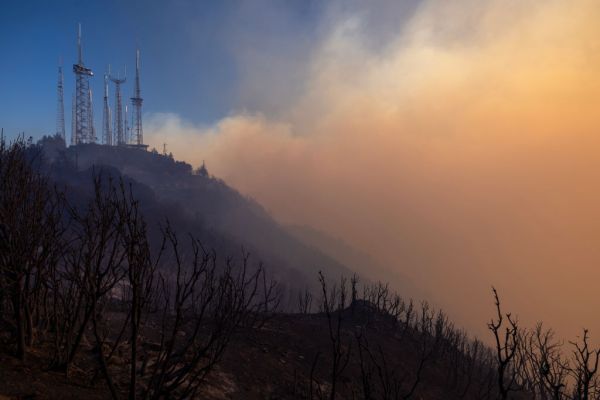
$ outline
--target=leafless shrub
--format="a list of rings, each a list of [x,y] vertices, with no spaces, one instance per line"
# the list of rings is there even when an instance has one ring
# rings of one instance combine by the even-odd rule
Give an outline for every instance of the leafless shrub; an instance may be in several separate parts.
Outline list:
[[[299,292],[298,295],[298,312],[302,314],[307,314],[311,312],[312,310],[312,304],[313,300],[312,293],[307,289],[306,288],[303,292]]]
[[[115,330],[114,334],[97,335],[99,350],[104,353],[106,338],[117,337],[106,354],[102,353],[100,358],[106,364],[102,367],[110,388],[118,386],[107,365],[124,338],[120,332],[129,332],[129,342],[125,344],[129,351],[129,380],[127,386],[128,398],[144,398],[153,399],[173,397],[187,398],[195,396],[206,377],[219,361],[237,329],[242,326],[250,329],[260,323],[277,304],[278,298],[274,282],[267,282],[264,269],[250,267],[247,254],[243,257],[241,265],[237,266],[230,258],[223,266],[219,266],[215,252],[208,251],[194,238],[190,237],[191,253],[189,257],[182,253],[182,247],[176,234],[168,226],[164,231],[166,251],[172,259],[158,271],[147,250],[139,250],[139,244],[144,242],[143,228],[132,229],[143,237],[135,239],[136,249],[128,258],[128,276],[125,281],[123,301],[127,314],[120,329]],[[113,397],[118,398],[118,390],[114,389]]]
[[[3,326],[8,328],[16,345],[16,355],[23,360],[27,348],[34,344],[37,328],[46,328],[51,314],[48,308],[49,302],[47,281],[48,275],[58,262],[62,251],[62,236],[64,229],[62,222],[63,203],[61,197],[44,176],[36,169],[26,153],[27,147],[24,141],[19,140],[8,146],[3,140],[0,144],[0,318]]]
[[[570,342],[574,348],[571,367],[569,369],[571,375],[574,380],[574,384],[573,399],[580,400],[596,399],[600,398],[600,383],[597,375],[600,351],[600,349],[591,349],[589,343],[589,334],[587,329],[583,329],[583,335],[579,342]]]
[[[555,341],[552,329],[546,329],[539,322],[533,330],[523,330],[520,334],[518,353],[520,376],[519,380],[525,391],[529,393],[532,398],[560,400],[567,398],[566,392],[569,369],[569,364],[562,353],[562,343]]]
[[[384,350],[382,344],[369,338],[368,329],[366,328],[356,333],[356,339],[358,348],[362,387],[362,392],[365,399],[410,399],[415,395],[420,384],[426,367],[440,348],[441,335],[436,334],[436,329],[442,330],[445,317],[442,313],[436,313],[427,303],[423,302],[419,310],[418,317],[412,325],[403,328],[400,334],[394,336],[394,351]],[[407,368],[405,354],[414,360],[412,368]],[[408,329],[412,330],[410,337],[406,334]]]
[[[506,314],[508,323],[504,324],[504,316],[501,312],[498,294],[494,291],[497,319],[493,320],[487,325],[494,335],[496,345],[495,354],[499,394],[501,398],[508,398],[508,393],[520,391],[525,398],[545,400],[563,400],[568,399],[583,400],[600,399],[600,381],[597,373],[600,360],[600,349],[595,349],[590,346],[589,330],[584,329],[580,340],[569,342],[573,349],[570,356],[565,350],[562,342],[556,340],[554,331],[546,328],[539,322],[532,330],[519,329],[516,322],[510,314]]]
[[[518,374],[518,369],[515,362],[515,358],[519,344],[519,332],[517,323],[510,313],[504,315],[501,310],[499,297],[495,288],[492,288],[494,296],[496,309],[496,319],[492,319],[488,324],[489,330],[493,333],[495,342],[497,363],[498,379],[498,388],[500,396],[503,400],[507,399],[510,392],[519,389],[516,385]]]
[[[319,271],[319,282],[321,286],[322,297],[320,306],[327,319],[327,324],[329,339],[331,363],[329,381],[330,387],[328,397],[332,400],[336,398],[339,388],[339,378],[346,368],[350,359],[352,352],[352,341],[343,333],[344,311],[348,304],[347,297],[347,281],[343,276],[340,280],[339,286],[334,284],[330,288],[323,274]]]
[[[54,368],[67,371],[77,355],[94,315],[99,312],[98,307],[100,301],[109,296],[119,282],[127,276],[126,262],[128,254],[123,245],[125,230],[125,222],[118,213],[124,199],[120,198],[118,191],[111,178],[104,179],[98,174],[94,179],[94,194],[87,206],[81,209],[70,207],[71,228],[68,235],[69,245],[63,261],[55,270],[51,280],[54,315],[53,321],[54,331]]]

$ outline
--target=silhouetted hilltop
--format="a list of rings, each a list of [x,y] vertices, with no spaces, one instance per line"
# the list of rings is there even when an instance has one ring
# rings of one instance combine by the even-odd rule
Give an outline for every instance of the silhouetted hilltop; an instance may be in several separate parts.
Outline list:
[[[150,223],[164,223],[167,219],[179,232],[191,232],[208,246],[227,256],[239,255],[243,249],[249,252],[255,261],[260,261],[292,293],[314,287],[316,274],[321,270],[331,277],[352,275],[352,271],[330,255],[311,245],[306,244],[275,221],[257,202],[241,194],[221,180],[201,171],[194,171],[191,165],[175,159],[171,156],[134,148],[89,144],[73,146],[66,148],[53,138],[46,138],[40,142],[54,179],[70,188],[70,192],[77,192],[90,185],[92,174],[101,172],[124,176],[132,185]],[[290,294],[291,303],[295,303],[295,295]]]

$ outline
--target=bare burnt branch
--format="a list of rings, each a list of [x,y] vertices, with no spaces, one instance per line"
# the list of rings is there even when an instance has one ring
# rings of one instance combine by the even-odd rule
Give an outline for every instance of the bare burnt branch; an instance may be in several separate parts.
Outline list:
[[[501,310],[499,297],[495,288],[492,288],[495,302],[496,312],[496,319],[492,319],[488,324],[488,329],[493,333],[495,342],[496,350],[498,381],[498,388],[500,396],[503,400],[508,398],[510,392],[517,390],[515,383],[517,379],[518,369],[514,361],[519,344],[519,335],[517,323],[510,314],[504,315]],[[508,322],[506,325],[505,321],[505,317]]]

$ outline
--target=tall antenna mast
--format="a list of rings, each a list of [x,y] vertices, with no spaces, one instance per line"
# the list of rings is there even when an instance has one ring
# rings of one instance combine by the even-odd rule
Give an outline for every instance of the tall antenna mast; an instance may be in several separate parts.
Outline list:
[[[110,65],[107,74],[104,74],[104,89],[103,118],[102,129],[103,143],[106,145],[113,145],[113,135],[111,125],[112,125],[111,118],[111,111],[109,106],[108,93],[109,78],[110,70]]]
[[[90,127],[88,141],[90,143],[95,143],[97,139],[96,134],[95,128],[93,123],[94,119],[93,112],[92,89],[89,89],[88,93],[89,93],[88,103],[89,105],[88,111],[89,113],[88,117],[90,122]]]
[[[93,74],[92,70],[85,67],[83,63],[81,39],[81,24],[78,25],[78,36],[77,40],[78,50],[78,63],[73,65],[73,71],[76,77],[76,81],[75,102],[74,107],[75,111],[74,116],[74,127],[72,140],[72,144],[91,143],[95,142],[95,135],[93,126],[93,122],[90,118],[92,106],[90,100],[89,79]]]
[[[58,74],[57,95],[57,108],[56,131],[56,135],[61,137],[66,144],[65,120],[64,111],[64,77],[62,67],[62,59],[59,58]]]
[[[118,73],[116,78],[110,76],[110,80],[115,84],[115,118],[114,125],[115,123],[114,133],[116,137],[116,145],[122,145],[126,144],[125,137],[123,122],[123,109],[121,91],[121,85],[126,81],[126,77],[120,79]]]
[[[76,102],[75,93],[73,93],[72,98],[72,108],[71,133],[72,131],[71,140],[71,145],[75,145],[76,143]]]
[[[124,127],[125,141],[128,145],[131,141],[130,132],[130,129],[128,117],[129,113],[128,112],[128,106],[129,105],[125,104],[124,121]]]
[[[141,98],[140,77],[140,53],[139,48],[136,52],[136,72],[133,97],[131,98],[133,109],[132,135],[134,144],[139,145],[143,145],[144,143],[143,139],[142,116],[142,107],[143,99]]]
[[[78,63],[79,65],[83,65],[82,49],[81,36],[82,36],[81,31],[81,23],[79,23],[78,26],[78,35],[77,39],[78,53]]]

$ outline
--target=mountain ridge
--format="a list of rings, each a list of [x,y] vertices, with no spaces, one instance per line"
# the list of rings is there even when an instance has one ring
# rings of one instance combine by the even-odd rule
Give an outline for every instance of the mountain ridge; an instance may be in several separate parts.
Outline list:
[[[229,186],[221,179],[193,170],[191,165],[170,156],[133,148],[88,144],[66,147],[54,138],[45,138],[39,142],[53,180],[62,183],[74,190],[80,189],[91,182],[90,175],[105,170],[127,178],[134,187],[137,196],[141,197],[140,201],[153,223],[163,223],[167,219],[176,219],[176,225],[206,241],[208,245],[226,253],[248,251],[255,260],[263,263],[279,282],[292,292],[301,292],[315,289],[319,270],[332,279],[336,279],[341,275],[350,276],[355,272],[330,254],[302,240],[276,221],[259,203]],[[295,307],[296,296],[289,294],[288,307]]]

